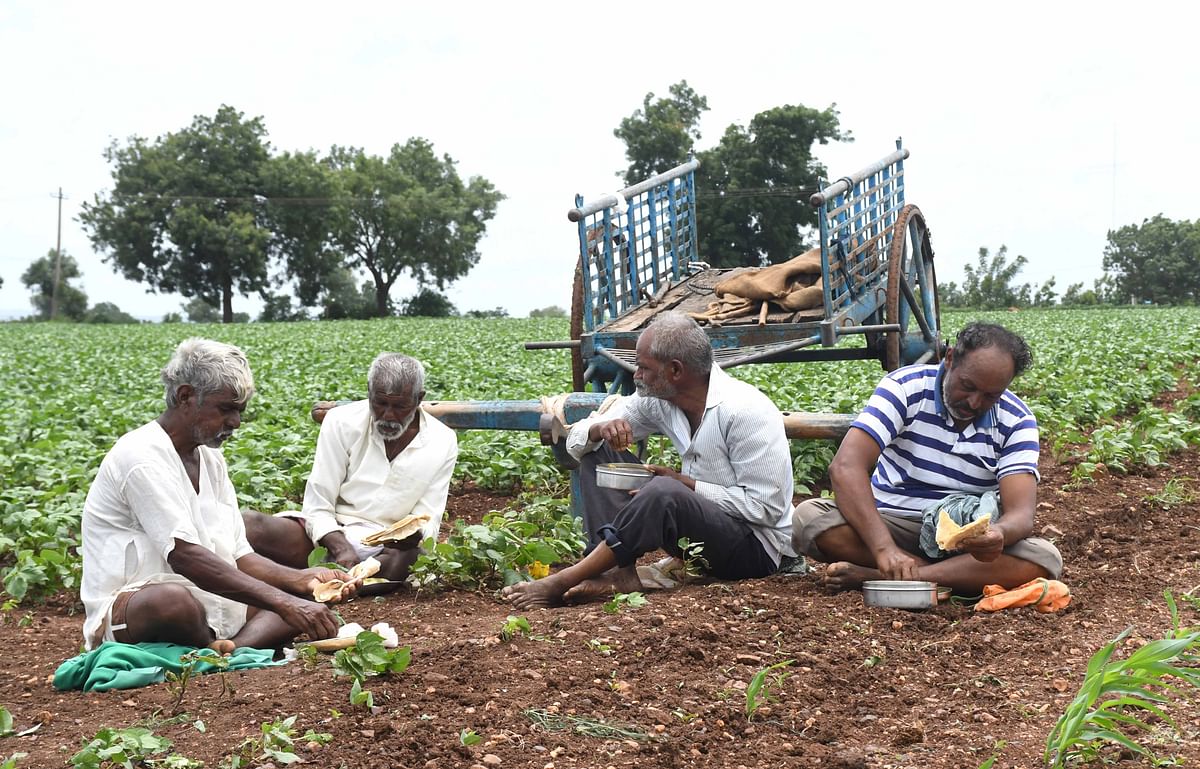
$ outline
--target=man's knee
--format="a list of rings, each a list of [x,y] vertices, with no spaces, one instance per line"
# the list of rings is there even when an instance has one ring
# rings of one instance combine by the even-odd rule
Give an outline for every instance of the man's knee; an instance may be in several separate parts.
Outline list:
[[[137,623],[146,626],[171,627],[185,627],[198,623],[206,623],[206,613],[203,607],[187,587],[177,584],[158,584],[142,588],[131,598],[128,609],[129,615],[136,615]]]
[[[792,545],[795,552],[815,558],[822,558],[820,550],[816,543],[817,539],[831,529],[846,523],[843,517],[830,500],[819,498],[802,501],[793,509],[792,536]]]

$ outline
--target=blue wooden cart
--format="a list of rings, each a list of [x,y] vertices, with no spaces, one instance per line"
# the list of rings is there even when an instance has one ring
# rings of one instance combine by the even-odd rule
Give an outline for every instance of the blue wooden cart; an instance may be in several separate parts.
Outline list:
[[[821,306],[795,312],[766,308],[761,315],[729,320],[707,328],[718,365],[726,368],[744,364],[845,359],[878,359],[886,370],[913,363],[940,360],[943,350],[933,255],[926,221],[918,207],[906,203],[904,192],[906,150],[897,139],[896,151],[854,174],[821,184],[809,203],[818,210],[821,286]],[[697,252],[697,210],[694,174],[699,162],[694,160],[616,193],[586,202],[580,195],[567,217],[577,224],[579,248],[571,311],[571,342],[531,343],[529,347],[571,347],[575,391],[632,392],[637,336],[660,311],[675,310],[697,313],[709,305],[715,284],[748,268],[712,269]],[[838,344],[852,335],[865,338],[865,344]]]

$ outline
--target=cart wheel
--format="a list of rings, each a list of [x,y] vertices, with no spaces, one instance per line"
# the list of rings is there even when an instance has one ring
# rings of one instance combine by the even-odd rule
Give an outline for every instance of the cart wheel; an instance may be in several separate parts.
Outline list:
[[[929,362],[939,362],[944,352],[941,334],[940,312],[932,247],[929,232],[923,215],[915,205],[907,205],[901,211],[893,227],[890,249],[886,304],[886,323],[900,325],[900,332],[886,332],[882,362],[885,370],[890,371],[915,362],[923,356],[922,350],[932,352]],[[902,280],[909,287],[934,338],[931,342],[925,339],[901,285]]]
[[[577,260],[573,284],[570,323],[570,339],[577,342],[581,337],[583,330],[583,322],[584,302],[582,270],[581,260]],[[582,392],[587,388],[583,376],[585,371],[582,358],[582,352],[579,347],[575,347],[570,350],[571,360],[572,388],[574,392]]]

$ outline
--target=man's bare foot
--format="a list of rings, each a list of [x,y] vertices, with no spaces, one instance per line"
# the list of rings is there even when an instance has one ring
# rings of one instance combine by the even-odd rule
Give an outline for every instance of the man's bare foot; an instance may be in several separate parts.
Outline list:
[[[208,648],[213,650],[223,656],[233,653],[236,647],[235,643],[231,640],[227,639],[219,639],[212,642],[208,645]]]
[[[564,585],[558,574],[554,574],[531,582],[520,582],[504,588],[501,592],[502,598],[509,601],[516,607],[520,609],[555,607],[563,605]]]
[[[613,568],[596,578],[585,580],[566,591],[563,597],[566,601],[582,603],[610,598],[617,593],[625,593],[639,591],[645,589],[638,577],[634,567],[626,568]]]
[[[864,567],[844,561],[829,564],[825,569],[821,582],[825,587],[835,591],[856,590],[861,589],[863,581],[880,579],[881,575],[878,570]]]

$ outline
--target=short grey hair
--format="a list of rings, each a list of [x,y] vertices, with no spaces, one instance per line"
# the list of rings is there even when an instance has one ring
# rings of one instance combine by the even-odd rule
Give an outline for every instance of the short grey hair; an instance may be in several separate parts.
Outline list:
[[[649,355],[659,361],[679,360],[685,369],[696,375],[705,376],[709,374],[713,363],[713,353],[711,343],[708,336],[695,320],[682,312],[671,311],[658,315],[647,330],[653,331],[649,346]]]
[[[424,389],[425,373],[423,365],[416,359],[401,353],[385,352],[379,354],[371,363],[368,373],[368,392],[372,394],[377,393],[405,393],[417,397]]]
[[[228,388],[233,391],[237,403],[246,404],[255,391],[253,376],[245,353],[236,346],[201,338],[189,338],[179,344],[161,373],[167,408],[174,408],[178,402],[178,389],[184,385],[190,385],[196,392],[201,402],[205,396]]]

